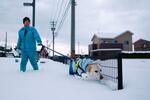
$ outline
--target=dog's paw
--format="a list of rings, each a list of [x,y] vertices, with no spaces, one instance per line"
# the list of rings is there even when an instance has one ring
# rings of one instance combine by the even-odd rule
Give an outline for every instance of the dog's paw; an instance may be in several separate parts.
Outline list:
[[[81,75],[83,79],[88,79],[88,75],[86,73],[82,73],[82,75]]]

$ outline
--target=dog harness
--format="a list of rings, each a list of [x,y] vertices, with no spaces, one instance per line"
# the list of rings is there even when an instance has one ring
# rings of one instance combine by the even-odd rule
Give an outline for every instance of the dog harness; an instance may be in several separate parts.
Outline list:
[[[80,77],[82,73],[86,73],[86,69],[89,63],[90,65],[92,62],[92,60],[90,59],[83,58],[85,59],[77,59],[77,61],[75,61],[75,66],[74,64],[75,69],[74,67],[75,71],[75,74],[79,75]]]

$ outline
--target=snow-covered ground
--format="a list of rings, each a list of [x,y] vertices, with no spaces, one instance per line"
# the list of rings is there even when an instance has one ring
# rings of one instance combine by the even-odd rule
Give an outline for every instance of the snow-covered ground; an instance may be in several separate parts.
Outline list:
[[[123,90],[119,90],[113,91],[108,87],[100,82],[96,81],[84,80],[76,77],[70,76],[69,77],[68,70],[68,66],[60,63],[45,59],[40,59],[42,60],[46,62],[47,63],[39,63],[40,69],[39,71],[32,71],[32,68],[29,62],[27,66],[27,71],[24,73],[19,72],[19,70],[20,58],[18,63],[16,63],[14,58],[0,58],[0,100],[150,100],[150,67],[150,60],[137,59],[129,60],[123,60],[123,72],[124,88]]]

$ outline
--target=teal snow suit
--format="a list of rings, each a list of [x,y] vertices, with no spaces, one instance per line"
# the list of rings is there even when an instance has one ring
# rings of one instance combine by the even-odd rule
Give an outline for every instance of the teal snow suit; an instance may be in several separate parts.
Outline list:
[[[31,64],[33,68],[33,70],[38,70],[37,59],[36,45],[36,41],[39,44],[43,43],[42,42],[38,32],[37,31],[34,27],[28,26],[24,26],[26,27],[21,28],[18,33],[18,36],[17,49],[20,49],[21,51],[21,57],[20,70],[21,71],[25,72],[26,70],[26,65],[28,61],[29,58]]]

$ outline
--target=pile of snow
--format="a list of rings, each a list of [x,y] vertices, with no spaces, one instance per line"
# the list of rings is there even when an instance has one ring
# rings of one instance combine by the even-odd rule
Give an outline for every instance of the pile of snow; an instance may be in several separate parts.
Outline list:
[[[150,80],[149,75],[150,77],[150,60],[123,60],[123,66],[124,84],[124,88],[123,90],[119,90],[113,91],[102,82],[98,81],[88,80],[83,80],[82,78],[78,78],[73,76],[69,76],[68,71],[68,66],[60,63],[45,59],[40,60],[47,63],[39,63],[39,66],[40,70],[38,71],[33,71],[31,66],[29,62],[27,66],[27,70],[25,73],[19,72],[20,58],[19,60],[18,58],[19,62],[15,62],[15,58],[0,58],[0,100],[113,100],[150,100],[150,85],[149,87]]]
[[[132,54],[133,53],[150,53],[150,51],[122,51],[122,53]]]

